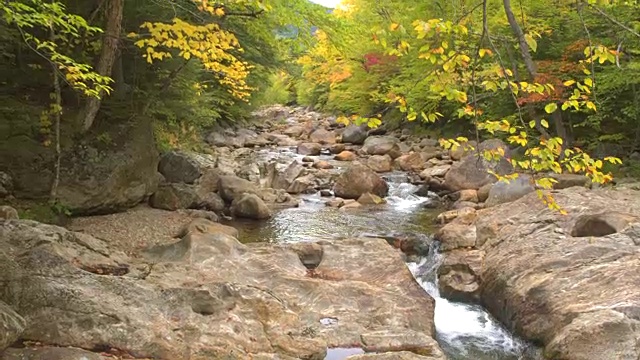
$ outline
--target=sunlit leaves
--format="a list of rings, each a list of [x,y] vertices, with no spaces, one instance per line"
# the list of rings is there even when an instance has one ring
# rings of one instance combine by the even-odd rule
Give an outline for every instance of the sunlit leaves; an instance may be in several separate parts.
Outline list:
[[[142,56],[150,63],[172,57],[175,55],[187,61],[193,58],[197,59],[205,69],[213,74],[220,84],[227,86],[229,92],[234,96],[241,99],[247,98],[251,90],[246,83],[246,79],[249,74],[250,66],[233,55],[232,51],[242,52],[239,42],[233,34],[222,29],[217,24],[195,25],[175,17],[172,23],[145,23],[139,26],[147,32],[143,35],[130,34],[130,38],[136,38],[135,45],[146,49]]]

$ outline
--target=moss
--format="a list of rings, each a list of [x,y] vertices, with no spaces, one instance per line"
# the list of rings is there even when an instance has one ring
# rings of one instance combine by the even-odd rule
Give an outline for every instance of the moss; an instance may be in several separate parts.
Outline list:
[[[68,225],[69,219],[69,213],[63,208],[52,204],[45,200],[18,200],[14,199],[9,201],[8,204],[17,210],[20,218],[23,219],[33,220],[44,223],[62,226]]]

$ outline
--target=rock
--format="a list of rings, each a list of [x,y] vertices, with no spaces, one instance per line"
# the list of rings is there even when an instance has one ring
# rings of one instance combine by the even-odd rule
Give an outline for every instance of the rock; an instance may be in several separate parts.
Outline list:
[[[468,208],[464,209],[461,209],[444,212],[438,215],[436,221],[437,223],[441,224],[445,224],[449,223],[457,218],[461,216],[465,216],[471,214],[475,214],[476,210],[472,208]]]
[[[591,183],[590,179],[586,176],[582,175],[562,173],[563,174],[550,173],[549,177],[554,179],[558,182],[553,185],[554,189],[563,189],[575,186],[584,187],[589,187]]]
[[[302,160],[303,163],[313,163],[315,161],[312,157],[308,156],[305,156]]]
[[[420,186],[414,193],[416,196],[425,197],[429,197],[431,192],[428,184],[424,184]]]
[[[480,299],[480,287],[484,252],[479,250],[453,250],[445,252],[443,261],[438,270],[438,284],[440,293],[443,297],[452,301],[471,303],[479,303]]]
[[[329,197],[333,196],[332,192],[329,190],[321,190],[320,193],[321,197]]]
[[[477,191],[472,189],[468,189],[464,190],[461,190],[451,195],[452,199],[456,201],[467,202],[476,203],[479,201]]]
[[[494,175],[490,174],[489,170],[493,171],[501,175],[511,174],[513,169],[510,163],[506,160],[502,159],[497,162],[490,162],[483,158],[478,158],[474,153],[465,157],[460,161],[453,164],[445,176],[445,185],[452,191],[457,191],[465,189],[478,189],[487,184],[496,182],[497,180]]]
[[[160,159],[158,166],[158,171],[164,176],[166,181],[172,183],[180,183],[193,184],[202,174],[198,163],[187,153],[176,151],[172,151],[164,154]]]
[[[351,126],[346,127],[342,133],[342,143],[349,143],[359,145],[363,144],[367,137],[368,136],[367,131],[367,127],[365,126],[349,125]]]
[[[199,205],[200,199],[194,187],[188,184],[176,183],[167,184],[161,185],[155,193],[150,197],[150,206],[154,208],[174,211],[180,209],[186,209],[195,207]]]
[[[305,128],[299,125],[295,125],[288,128],[283,131],[283,134],[294,138],[298,138],[305,132]]]
[[[288,187],[287,192],[290,194],[299,194],[304,192],[314,187],[314,182],[315,178],[313,174],[310,174],[296,178],[292,184]]]
[[[640,271],[640,258],[637,238],[640,233],[640,193],[629,189],[605,189],[591,190],[580,187],[571,187],[553,193],[555,200],[566,211],[567,216],[548,209],[535,193],[531,193],[513,202],[499,205],[479,212],[474,224],[477,236],[476,246],[485,252],[482,270],[481,296],[483,304],[502,321],[517,329],[527,339],[541,343],[545,348],[545,355],[550,358],[573,360],[600,359],[637,359],[640,353],[637,343],[640,333],[637,314],[640,309]],[[582,225],[600,217],[604,209],[606,214],[614,214],[620,223],[603,232],[589,230],[580,235],[589,235],[588,240],[573,231],[590,227]]]
[[[385,204],[386,202],[385,200],[378,196],[370,193],[364,193],[358,198],[357,202],[363,205],[376,205]]]
[[[345,171],[338,177],[333,190],[336,196],[347,199],[357,199],[364,193],[371,193],[381,197],[387,196],[389,187],[385,181],[369,168],[357,162],[355,162]]]
[[[251,182],[258,183],[261,178],[260,168],[257,163],[254,162],[243,165],[234,173],[239,177],[250,181]]]
[[[438,230],[435,235],[434,238],[441,243],[440,250],[446,251],[463,248],[472,248],[476,246],[477,237],[476,234],[476,228],[473,224],[477,216],[477,214],[474,209],[470,208],[465,208],[458,210],[453,210],[458,212],[455,220],[448,223]],[[469,209],[474,210],[472,213]]]
[[[349,202],[345,201],[345,202],[340,208],[340,210],[347,211],[345,210],[357,209],[362,207],[362,204],[356,201],[353,201]]]
[[[83,349],[62,347],[45,346],[41,347],[10,348],[1,354],[1,360],[109,360],[114,358],[110,356],[103,356],[98,353],[91,352]]]
[[[574,224],[571,229],[571,236],[578,237],[600,237],[614,234],[623,230],[630,224],[638,220],[636,216],[627,213],[610,211],[599,213],[582,215],[577,217]]]
[[[331,207],[338,208],[343,206],[345,202],[344,201],[344,200],[340,198],[336,198],[325,202],[325,204],[326,206]]]
[[[493,186],[493,184],[486,184],[478,189],[477,194],[479,203],[480,202],[484,202],[488,199],[490,191]]]
[[[393,158],[399,157],[394,155],[399,153],[399,141],[397,138],[390,136],[373,136],[367,138],[362,148],[367,154],[372,155],[384,155],[389,154]]]
[[[1,206],[0,207],[0,220],[15,220],[19,219],[19,215],[17,210],[11,206],[3,205]]]
[[[334,159],[340,161],[355,161],[357,158],[356,154],[353,153],[349,151],[343,151],[335,156]]]
[[[321,154],[322,146],[318,143],[302,143],[298,146],[297,150],[298,154],[303,155],[317,156]]]
[[[337,144],[332,144],[329,148],[330,153],[333,154],[338,154],[344,151],[345,151],[346,147],[344,144],[339,143]]]
[[[393,159],[388,155],[373,155],[367,159],[367,166],[371,168],[375,172],[383,173],[392,171],[392,165]]]
[[[10,175],[4,172],[0,171],[0,198],[3,198],[12,195],[14,186],[13,185],[13,181]]]
[[[323,241],[312,246],[265,244],[244,246],[231,236],[193,233],[176,242],[151,248],[146,251],[153,266],[109,248],[108,244],[91,236],[29,221],[8,221],[0,224],[0,297],[28,320],[21,340],[59,344],[63,346],[90,349],[112,348],[139,358],[168,359],[223,359],[232,354],[237,359],[323,359],[328,347],[408,348],[416,345],[427,352],[427,339],[435,336],[433,317],[434,302],[416,282],[400,256],[382,239],[345,239],[338,241]],[[326,317],[343,326],[322,325]],[[371,319],[378,319],[379,323],[371,327]]]
[[[225,209],[225,203],[223,199],[216,193],[212,192],[199,197],[197,206],[200,208],[219,213]]]
[[[270,186],[275,189],[282,189],[287,190],[300,175],[305,171],[303,166],[299,162],[294,160],[284,171],[276,174]]]
[[[221,234],[233,237],[238,238],[239,234],[238,230],[233,227],[225,225],[202,218],[196,219],[187,224],[182,227],[175,237],[182,238],[191,233],[207,234],[214,235]]]
[[[382,353],[392,351],[409,351],[442,360],[447,359],[437,343],[432,337],[410,330],[397,333],[390,333],[383,331],[362,334],[362,341],[364,345],[363,349],[368,352]]]
[[[231,202],[245,193],[254,194],[258,195],[261,199],[267,202],[285,202],[277,200],[281,196],[279,191],[286,193],[286,191],[282,189],[275,190],[271,188],[267,189],[262,189],[256,184],[235,176],[220,176],[218,185],[219,191],[218,193],[223,200],[227,203],[231,203]]]
[[[466,156],[467,156],[473,153],[477,147],[477,142],[473,140],[469,141],[469,142],[462,144],[455,149],[453,149],[449,151],[449,155],[453,161],[459,161]]]
[[[414,153],[403,155],[395,159],[394,163],[400,170],[409,172],[410,171],[418,172],[424,168],[424,162],[422,158],[419,153]]]
[[[231,206],[231,212],[235,217],[259,220],[269,219],[272,216],[271,211],[260,197],[254,194],[243,194],[242,196],[234,200]]]
[[[451,165],[445,164],[442,165],[434,166],[426,169],[420,173],[420,177],[423,179],[431,178],[436,177],[444,177],[451,168]]]
[[[512,180],[508,183],[501,181],[497,182],[491,187],[486,203],[487,208],[500,204],[514,201],[526,195],[527,194],[535,191],[532,178],[528,175],[520,174],[516,179]]]
[[[466,208],[472,208],[478,210],[483,208],[482,204],[478,204],[477,202],[466,201],[462,200],[455,201],[454,204],[450,207],[454,210],[460,210]]]
[[[2,355],[2,351],[17,341],[20,336],[26,328],[27,324],[24,318],[17,313],[5,303],[0,300],[0,355]]]
[[[429,138],[422,138],[419,144],[420,147],[425,148],[435,148],[439,146],[439,144],[438,140]]]
[[[336,137],[334,133],[321,128],[312,132],[309,137],[310,141],[313,142],[327,145],[328,144],[332,144],[336,143]]]
[[[208,169],[203,172],[201,177],[196,181],[196,190],[199,195],[204,197],[206,194],[218,191],[219,178],[221,174],[218,169]]]
[[[369,354],[358,355],[350,356],[345,359],[350,360],[446,360],[446,357],[444,355],[439,357],[429,356],[425,356],[419,355],[413,352],[405,351],[394,351],[392,352]]]
[[[213,222],[217,222],[219,221],[219,217],[216,213],[216,212],[204,210],[194,209],[184,209],[177,212],[184,214],[192,218],[201,219],[205,219]]]
[[[333,169],[334,167],[333,165],[326,161],[321,160],[319,161],[314,162],[313,167],[317,169]]]

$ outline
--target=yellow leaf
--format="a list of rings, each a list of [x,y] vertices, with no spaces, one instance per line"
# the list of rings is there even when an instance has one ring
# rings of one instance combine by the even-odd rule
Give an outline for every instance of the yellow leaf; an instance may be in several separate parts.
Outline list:
[[[392,23],[389,28],[392,31],[396,31],[394,30],[398,29],[399,25],[400,24],[394,23]]]
[[[549,125],[547,121],[548,120],[542,119],[540,122],[543,127],[545,128],[549,128]]]

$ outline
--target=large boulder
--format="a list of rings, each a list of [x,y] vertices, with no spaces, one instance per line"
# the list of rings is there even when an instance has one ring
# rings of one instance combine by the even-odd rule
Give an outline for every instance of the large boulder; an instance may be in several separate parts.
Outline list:
[[[389,188],[387,183],[379,176],[368,167],[357,162],[354,163],[338,177],[333,189],[336,196],[347,199],[357,199],[362,195],[366,193],[371,193],[378,196],[383,197],[387,196]]]
[[[531,176],[524,174],[520,174],[517,178],[508,182],[501,181],[497,182],[490,188],[486,202],[487,207],[495,206],[500,204],[514,201],[534,191],[535,191],[534,182],[533,178]]]
[[[271,204],[288,204],[295,207],[297,203],[284,189],[262,188],[257,184],[235,176],[222,176],[219,178],[218,189],[218,193],[223,200],[227,203],[230,204],[236,199],[240,197],[244,194],[253,194],[257,195],[265,202]]]
[[[409,154],[403,155],[395,159],[394,163],[399,170],[410,172],[409,171],[417,172],[425,168],[425,163],[420,154],[415,152]]]
[[[235,217],[259,220],[267,219],[272,216],[271,211],[260,197],[254,194],[250,194],[244,193],[241,197],[234,199],[234,200],[231,206],[231,212]]]
[[[198,195],[194,186],[180,183],[162,184],[155,193],[150,197],[150,204],[153,208],[167,210],[189,209],[198,206],[201,198]]]
[[[128,209],[142,202],[155,191],[158,184],[157,170],[158,158],[151,119],[147,118],[139,118],[134,121],[115,119],[95,123],[91,132],[77,137],[71,126],[63,131],[60,179],[57,195],[61,203],[75,215],[107,213]],[[14,194],[17,198],[38,199],[45,199],[49,196],[54,177],[55,153],[50,146],[45,146],[40,136],[32,136],[40,126],[38,115],[32,116],[28,113],[29,107],[17,107],[15,116],[6,116],[7,106],[0,113],[0,169],[13,178]]]
[[[475,222],[463,223],[465,219],[457,219],[452,222],[476,231],[475,247],[485,253],[482,265],[480,291],[482,303],[504,323],[515,329],[525,338],[543,344],[547,358],[573,360],[600,359],[638,359],[640,352],[637,340],[640,336],[640,321],[637,314],[640,310],[640,246],[640,193],[629,189],[607,189],[591,190],[579,187],[573,187],[552,193],[556,202],[566,211],[566,215],[549,209],[533,192],[515,201],[478,212]]]
[[[27,326],[25,319],[17,313],[3,301],[0,301],[0,355],[2,355],[2,351],[17,340]]]
[[[158,166],[158,170],[164,177],[167,182],[174,183],[182,183],[191,184],[195,182],[202,174],[199,164],[191,155],[183,152],[175,151],[164,153],[161,157]]]
[[[415,280],[398,253],[385,240],[364,238],[291,245],[264,244],[243,245],[227,234],[191,231],[180,240],[148,248],[144,252],[144,259],[129,257],[103,241],[89,235],[29,221],[8,221],[0,224],[0,298],[28,320],[21,338],[31,344],[55,344],[62,347],[89,349],[96,354],[105,349],[117,349],[119,354],[129,354],[137,358],[206,360],[232,357],[239,359],[324,359],[328,348],[361,347],[380,353],[404,351],[435,355],[439,350],[434,340],[434,302]],[[70,349],[64,359],[77,359]],[[12,353],[26,350],[10,349]]]
[[[276,168],[273,175],[273,179],[271,183],[271,187],[275,189],[282,189],[287,190],[299,176],[301,176],[305,169],[300,162],[294,160],[284,171],[278,172]]]
[[[452,191],[457,191],[467,189],[478,189],[483,186],[490,183],[495,183],[498,179],[488,171],[493,171],[501,175],[509,174],[513,172],[513,168],[507,160],[503,159],[497,161],[488,161],[483,156],[479,157],[475,154],[471,154],[466,156],[460,161],[453,164],[445,176],[445,184],[448,189]]]
[[[398,139],[392,136],[373,136],[367,138],[364,143],[362,149],[366,154],[373,155],[384,155],[389,154],[393,158],[397,158],[400,154],[399,143]]]
[[[342,143],[349,143],[359,145],[363,144],[368,137],[366,125],[364,126],[351,125],[346,127],[342,133]]]

